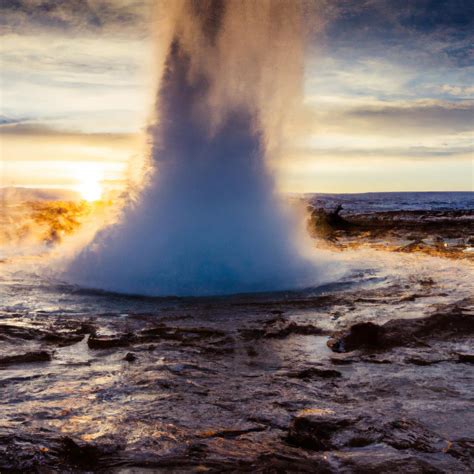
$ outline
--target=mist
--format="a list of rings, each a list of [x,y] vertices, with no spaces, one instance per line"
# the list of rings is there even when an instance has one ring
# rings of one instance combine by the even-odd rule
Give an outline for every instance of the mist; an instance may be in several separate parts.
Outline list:
[[[278,197],[274,179],[268,163],[280,153],[286,120],[301,103],[303,83],[305,30],[303,4],[297,1],[261,0],[193,1],[161,2],[156,14],[156,66],[159,71],[153,114],[148,130],[149,144],[148,170],[137,198],[127,203],[118,222],[98,232],[92,242],[79,252],[67,269],[66,279],[81,286],[125,293],[159,296],[195,296],[295,289],[318,284],[324,278],[324,270],[314,262],[314,252],[302,226],[302,219]]]

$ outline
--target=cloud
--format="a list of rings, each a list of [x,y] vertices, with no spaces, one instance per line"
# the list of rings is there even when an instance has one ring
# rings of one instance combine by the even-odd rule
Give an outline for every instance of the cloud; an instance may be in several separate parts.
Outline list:
[[[466,98],[474,96],[474,86],[453,85],[449,84],[444,84],[441,88],[442,91],[452,96],[457,97]]]
[[[46,124],[42,123],[17,120],[5,122],[0,117],[0,136],[5,137],[18,137],[45,138],[49,140],[56,139],[62,141],[72,139],[79,139],[90,142],[102,142],[125,141],[132,140],[138,136],[132,133],[85,133],[80,131],[70,130],[63,130],[54,128]]]
[[[348,59],[369,53],[372,57],[397,58],[398,62],[429,65],[446,64],[456,67],[468,67],[474,64],[473,40],[474,36],[474,3],[469,0],[418,0],[414,2],[401,2],[397,0],[360,0],[356,2],[349,0],[333,0],[324,2],[321,15],[327,18],[326,27],[326,41],[330,48],[346,51]]]
[[[91,32],[118,35],[126,35],[131,33],[143,35],[145,31],[149,2],[137,0],[2,0],[0,10],[0,30],[4,33],[14,32],[51,31],[57,31],[75,33],[87,31]]]
[[[348,120],[354,120],[360,124],[368,126],[375,132],[377,130],[395,132],[407,131],[419,133],[421,131],[432,133],[444,132],[449,133],[458,133],[474,129],[474,101],[453,102],[427,101],[417,101],[401,105],[389,105],[355,109],[347,112]]]
[[[436,100],[393,101],[389,102],[379,100],[373,99],[356,101],[330,100],[323,102],[313,101],[304,108],[299,115],[295,116],[287,129],[288,139],[302,139],[306,136],[329,137],[336,135],[340,142],[344,144],[344,136],[358,137],[363,136],[369,136],[376,140],[382,137],[391,137],[396,141],[417,142],[421,141],[436,142],[442,137],[445,141],[450,137],[455,136],[457,141],[463,135],[474,130],[474,101],[460,101],[452,102]]]

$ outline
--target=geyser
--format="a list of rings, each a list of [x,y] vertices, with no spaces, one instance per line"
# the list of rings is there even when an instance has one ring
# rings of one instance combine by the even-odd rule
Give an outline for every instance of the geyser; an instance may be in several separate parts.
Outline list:
[[[151,167],[138,200],[126,204],[119,222],[100,231],[89,245],[80,252],[68,268],[67,279],[83,286],[133,294],[156,295],[210,295],[291,289],[316,284],[318,277],[314,262],[305,256],[298,223],[275,193],[274,181],[268,169],[268,160],[277,155],[285,117],[299,101],[302,87],[302,52],[303,32],[301,3],[294,0],[174,0],[161,5],[158,41],[166,53],[158,88],[154,123],[149,128]]]

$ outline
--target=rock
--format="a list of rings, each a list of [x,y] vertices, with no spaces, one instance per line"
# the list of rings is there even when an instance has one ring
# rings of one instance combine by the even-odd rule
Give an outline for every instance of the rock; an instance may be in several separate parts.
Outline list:
[[[386,421],[384,415],[370,414],[366,412],[356,413],[347,413],[339,414],[332,410],[317,409],[300,412],[291,422],[288,433],[288,441],[295,445],[314,450],[334,450],[361,447],[382,442],[399,450],[411,449],[419,452],[432,453],[441,453],[447,447],[447,441],[435,433],[429,430],[417,421],[403,418]]]
[[[436,313],[428,317],[412,319],[391,320],[381,326],[370,322],[355,324],[349,330],[334,334],[327,344],[334,352],[350,352],[357,349],[384,350],[399,346],[415,346],[426,345],[426,341],[432,339],[436,340],[457,337],[464,337],[474,333],[474,316],[460,308],[455,307],[450,311]]]
[[[334,472],[352,474],[436,474],[453,473],[460,474],[469,472],[462,464],[455,459],[445,456],[433,455],[429,456],[421,454],[404,451],[400,451],[384,444],[377,444],[350,451],[341,451],[331,454],[331,458],[338,467]]]
[[[79,342],[84,339],[84,334],[79,334],[69,333],[49,333],[43,336],[42,340],[48,343],[55,344],[61,346],[66,346],[74,344]]]
[[[353,224],[339,215],[343,208],[340,203],[333,211],[327,211],[322,208],[316,208],[312,206],[308,206],[308,210],[310,214],[307,224],[308,231],[312,236],[329,237],[337,230],[347,230],[353,227]]]
[[[474,363],[474,354],[471,353],[459,352],[456,354],[458,358],[458,362],[465,363]]]
[[[408,364],[411,364],[419,366],[428,366],[436,364],[442,362],[447,361],[447,359],[425,356],[413,356],[405,358],[404,362]]]
[[[260,328],[246,328],[239,330],[239,334],[243,339],[248,340],[263,338],[275,339],[287,337],[291,335],[320,335],[323,331],[319,328],[310,324],[304,325],[300,325],[293,321],[289,323],[284,322],[284,324],[277,324],[273,327]],[[279,320],[275,322],[281,323],[283,321]]]
[[[365,323],[359,323],[352,326],[347,333],[342,334],[342,337],[337,338],[333,338],[328,341],[328,346],[335,352],[349,352],[362,347],[375,348],[379,346],[380,340],[381,327],[379,325],[369,322]]]
[[[130,352],[129,353],[128,352],[124,358],[124,360],[131,363],[131,362],[135,362],[137,360],[137,356],[134,353]]]
[[[444,452],[458,459],[466,464],[471,470],[471,472],[474,472],[474,439],[461,438],[457,440],[448,442],[448,445]]]
[[[406,449],[410,449],[422,452],[441,452],[447,447],[447,441],[442,438],[437,434],[432,432],[419,423],[413,420],[401,418],[386,423],[382,426],[383,440],[386,443],[399,450]]]
[[[323,332],[321,329],[315,326],[310,324],[304,325],[299,325],[294,322],[290,322],[289,324],[281,328],[274,330],[269,330],[265,332],[264,337],[269,338],[283,338],[293,334],[298,335],[319,335]]]
[[[342,376],[342,375],[339,371],[331,369],[327,369],[314,367],[309,368],[294,372],[290,372],[288,375],[291,377],[306,380],[316,377],[325,378],[338,378]]]
[[[96,466],[99,460],[100,454],[100,450],[96,446],[83,443],[80,444],[69,437],[65,437],[63,440],[63,452],[68,462],[74,466],[86,468]]]
[[[221,338],[227,335],[224,331],[208,328],[197,328],[175,327],[167,326],[163,324],[158,326],[140,331],[137,335],[138,342],[150,342],[161,339],[166,340],[174,340],[186,343],[194,342],[201,339]]]
[[[336,365],[349,365],[355,362],[356,360],[350,357],[344,356],[342,357],[331,357],[330,359],[331,363],[335,364]]]
[[[293,419],[290,425],[287,439],[291,444],[313,450],[329,450],[333,447],[331,442],[331,438],[334,433],[356,422],[356,418],[350,416],[346,414],[338,414],[334,411],[330,409],[309,409],[301,412]]]
[[[118,335],[95,335],[91,334],[88,339],[87,344],[90,349],[104,349],[121,347],[125,347],[130,345],[132,337],[130,334]]]
[[[0,366],[16,364],[20,364],[40,362],[44,362],[51,361],[52,357],[50,353],[46,351],[35,351],[22,354],[0,357]]]
[[[0,339],[4,339],[6,337],[22,339],[27,340],[31,340],[37,338],[42,332],[33,328],[18,326],[7,324],[0,324]]]
[[[254,347],[250,346],[246,348],[247,354],[250,357],[255,357],[259,354],[258,353]]]

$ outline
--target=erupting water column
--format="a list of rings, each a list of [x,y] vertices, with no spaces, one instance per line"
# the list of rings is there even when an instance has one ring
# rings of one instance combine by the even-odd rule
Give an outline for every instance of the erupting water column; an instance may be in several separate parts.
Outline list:
[[[267,166],[267,158],[278,152],[279,137],[286,114],[300,97],[302,82],[302,14],[300,2],[293,0],[173,0],[162,5],[162,27],[168,38],[167,56],[156,100],[156,121],[150,128],[152,170],[137,202],[130,202],[125,208],[120,222],[99,232],[91,243],[78,254],[68,269],[68,279],[83,286],[133,294],[156,295],[212,295],[245,292],[281,290],[316,284],[318,277],[314,262],[303,256],[297,223],[275,195],[274,183]]]

